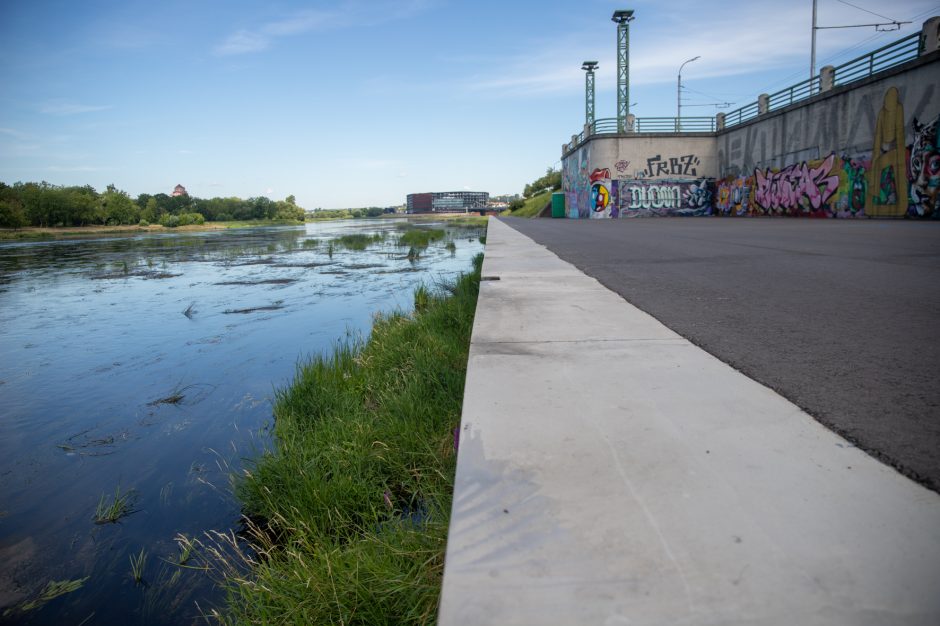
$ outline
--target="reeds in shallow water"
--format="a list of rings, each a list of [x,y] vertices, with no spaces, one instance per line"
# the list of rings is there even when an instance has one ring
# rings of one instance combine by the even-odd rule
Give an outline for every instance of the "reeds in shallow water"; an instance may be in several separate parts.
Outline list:
[[[117,486],[113,498],[109,503],[106,495],[102,494],[97,505],[94,517],[95,524],[115,523],[124,517],[133,513],[133,504],[136,499],[136,493],[133,489],[122,493],[120,486]]]

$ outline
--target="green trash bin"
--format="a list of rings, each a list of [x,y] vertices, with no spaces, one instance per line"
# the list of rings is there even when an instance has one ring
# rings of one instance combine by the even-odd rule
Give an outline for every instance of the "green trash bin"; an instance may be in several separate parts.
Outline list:
[[[551,218],[566,218],[565,195],[563,192],[556,192],[552,194],[551,213]]]

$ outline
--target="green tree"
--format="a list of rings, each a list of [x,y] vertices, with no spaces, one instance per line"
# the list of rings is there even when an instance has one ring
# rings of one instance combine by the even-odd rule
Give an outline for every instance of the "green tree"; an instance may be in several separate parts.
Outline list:
[[[135,224],[139,222],[140,218],[140,212],[137,206],[130,198],[127,193],[116,189],[113,185],[109,185],[106,192],[100,196],[100,204],[104,212],[105,224]]]

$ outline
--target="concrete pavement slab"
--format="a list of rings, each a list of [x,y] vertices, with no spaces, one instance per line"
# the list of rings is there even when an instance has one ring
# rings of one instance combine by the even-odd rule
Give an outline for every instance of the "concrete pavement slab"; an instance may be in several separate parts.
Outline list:
[[[491,219],[483,275],[494,279],[482,283],[468,366],[455,491],[440,612],[441,625],[488,624],[940,624],[940,498],[857,449],[768,388],[754,382],[667,329],[504,224]]]

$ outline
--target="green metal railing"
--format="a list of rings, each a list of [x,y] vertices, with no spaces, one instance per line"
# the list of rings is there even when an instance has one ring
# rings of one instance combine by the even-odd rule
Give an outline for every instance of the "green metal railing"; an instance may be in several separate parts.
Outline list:
[[[919,55],[921,45],[920,38],[920,33],[915,33],[863,56],[836,67],[835,71],[834,84],[842,85],[862,79],[915,58]]]
[[[669,117],[651,117],[641,118],[637,117],[634,122],[634,132],[641,133],[663,132],[667,133],[674,132],[714,132],[716,128],[716,121],[714,117],[685,117],[681,118]]]
[[[786,107],[794,103],[808,98],[816,94],[820,93],[820,78],[818,76],[808,79],[790,87],[769,95],[768,110],[774,110]]]
[[[725,114],[725,127],[736,125],[757,117],[759,113],[759,106],[756,101],[729,113]]]

